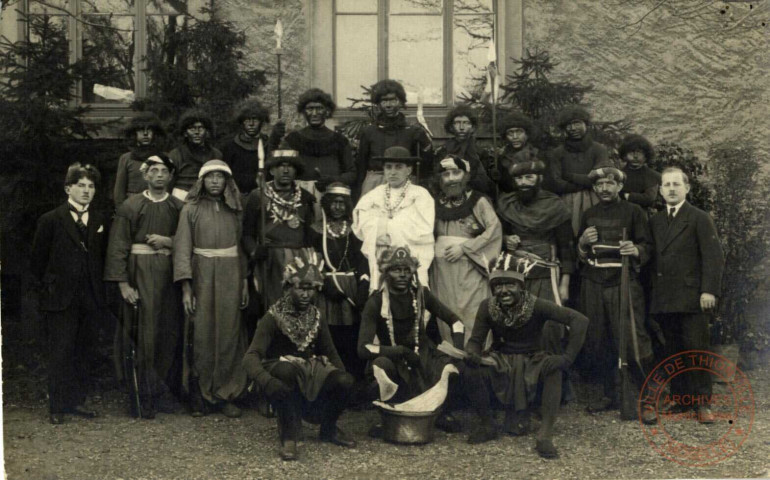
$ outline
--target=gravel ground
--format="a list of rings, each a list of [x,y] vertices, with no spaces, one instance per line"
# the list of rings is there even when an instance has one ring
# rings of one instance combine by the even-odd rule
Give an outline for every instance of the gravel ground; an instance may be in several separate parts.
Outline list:
[[[357,438],[358,448],[347,450],[317,441],[317,428],[307,424],[298,462],[283,463],[278,457],[276,423],[248,409],[240,419],[229,419],[217,413],[197,420],[183,413],[172,415],[159,414],[155,420],[134,420],[127,415],[124,395],[106,386],[99,407],[103,416],[93,420],[69,418],[61,427],[48,424],[42,383],[34,371],[5,371],[4,437],[6,470],[9,479],[140,479],[342,478],[658,478],[687,478],[764,477],[770,475],[770,415],[767,398],[770,393],[770,368],[748,371],[756,403],[756,414],[750,436],[736,455],[716,465],[702,468],[685,467],[669,461],[651,449],[637,422],[620,422],[617,411],[590,416],[577,401],[562,409],[555,441],[561,458],[550,461],[539,458],[533,451],[534,437],[504,437],[480,446],[466,445],[466,435],[437,433],[434,443],[423,446],[397,446],[368,438],[364,432],[379,418],[375,410],[346,412],[339,425]],[[723,431],[724,425],[705,426],[686,422],[673,427],[688,442],[705,444]],[[458,415],[466,426],[473,419],[468,411]],[[718,386],[714,393],[722,392],[725,386]]]

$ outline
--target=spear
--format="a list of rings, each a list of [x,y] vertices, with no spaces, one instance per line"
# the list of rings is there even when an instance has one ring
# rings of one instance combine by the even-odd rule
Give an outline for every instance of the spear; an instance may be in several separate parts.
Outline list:
[[[276,46],[275,53],[277,60],[277,83],[278,97],[277,101],[278,117],[280,120],[282,117],[282,93],[281,82],[282,78],[281,63],[281,57],[283,53],[282,44],[282,40],[284,32],[280,17],[275,24],[274,31],[276,38]]]
[[[492,106],[492,132],[493,154],[493,169],[496,171],[498,167],[497,132],[497,91],[498,93],[497,82],[496,53],[494,38],[491,38],[487,58],[488,62],[487,73],[487,86],[486,90],[490,93]]]
[[[260,212],[259,220],[260,224],[259,233],[259,244],[262,248],[266,246],[266,221],[265,168],[265,152],[262,140],[260,137],[258,143],[258,186],[260,194],[259,204],[260,208]],[[265,285],[267,280],[266,260],[259,261],[259,273],[260,279],[257,283],[257,289],[262,295],[264,301],[266,297]]]

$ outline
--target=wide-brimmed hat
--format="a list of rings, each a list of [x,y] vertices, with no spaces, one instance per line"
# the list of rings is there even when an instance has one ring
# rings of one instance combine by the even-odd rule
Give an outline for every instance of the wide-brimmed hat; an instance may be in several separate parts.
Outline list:
[[[410,152],[407,148],[400,146],[393,146],[388,148],[384,151],[383,156],[377,157],[372,157],[372,160],[384,163],[387,162],[396,162],[411,165],[421,160],[419,157],[412,156]]]
[[[265,162],[265,167],[267,170],[285,163],[289,164],[295,168],[297,176],[301,175],[304,170],[304,163],[300,156],[298,151],[296,150],[284,148],[271,151],[269,159]]]

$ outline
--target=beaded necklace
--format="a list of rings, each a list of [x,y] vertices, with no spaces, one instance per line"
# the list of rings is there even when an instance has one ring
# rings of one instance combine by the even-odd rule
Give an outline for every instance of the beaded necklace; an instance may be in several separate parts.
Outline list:
[[[334,226],[340,224],[336,222],[328,222],[326,230],[330,237],[335,239],[340,238],[347,235],[349,231],[349,224],[347,220],[343,220],[340,225],[342,225],[336,233],[334,230]]]
[[[420,311],[417,300],[417,294],[410,289],[409,292],[412,297],[412,304],[415,317],[413,328],[414,344],[414,350],[416,354],[419,354],[419,327],[421,318]],[[396,346],[395,334],[393,320],[392,311],[389,309],[386,319],[386,324],[388,329],[391,346]],[[387,288],[384,293],[384,294],[390,296]]]
[[[385,207],[387,211],[389,219],[393,219],[395,213],[398,211],[406,196],[407,191],[411,183],[409,179],[407,179],[404,187],[395,204],[391,208],[391,188],[390,183],[386,184],[385,195]]]
[[[301,199],[301,189],[298,184],[294,184],[294,193],[288,200],[281,197],[274,189],[272,182],[266,184],[265,195],[268,200],[268,208],[271,218],[274,223],[286,222],[296,216],[298,209],[302,206]]]

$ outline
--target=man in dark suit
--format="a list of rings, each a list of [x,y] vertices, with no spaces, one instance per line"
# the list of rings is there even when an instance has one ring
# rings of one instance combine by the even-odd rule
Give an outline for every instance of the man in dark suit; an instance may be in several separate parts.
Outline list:
[[[45,318],[45,328],[48,338],[48,385],[50,420],[53,424],[63,424],[65,412],[89,418],[97,417],[97,412],[87,409],[83,404],[86,398],[88,362],[95,340],[95,322],[98,313],[105,305],[102,279],[104,243],[106,236],[104,219],[100,214],[89,209],[100,178],[99,172],[93,166],[74,163],[67,171],[64,189],[68,196],[67,202],[40,217],[32,247],[32,272],[40,284],[40,308]]]
[[[707,350],[709,346],[709,319],[716,306],[716,298],[720,292],[724,261],[723,253],[713,221],[707,213],[689,204],[685,198],[690,189],[688,176],[680,169],[671,167],[664,170],[662,176],[661,193],[666,203],[666,209],[656,214],[650,222],[656,252],[651,312],[662,327],[666,342],[667,356],[688,350]],[[671,382],[671,395],[686,395],[691,396],[712,395],[711,375],[703,370],[677,375]],[[713,423],[715,417],[706,404],[697,406],[698,418],[701,423]],[[668,405],[668,410],[683,411],[685,407],[681,405]]]

